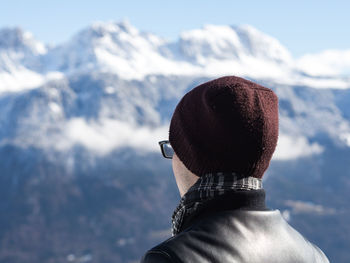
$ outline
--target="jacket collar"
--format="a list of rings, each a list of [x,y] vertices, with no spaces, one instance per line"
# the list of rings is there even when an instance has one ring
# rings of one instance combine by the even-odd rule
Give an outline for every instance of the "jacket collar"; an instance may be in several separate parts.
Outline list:
[[[196,220],[213,213],[221,211],[238,209],[255,210],[268,210],[265,205],[265,192],[263,188],[261,179],[250,177],[245,177],[233,172],[219,172],[217,173],[209,173],[202,176],[196,182],[186,193],[181,199],[178,205],[175,209],[172,216],[172,235],[174,236],[193,224]]]

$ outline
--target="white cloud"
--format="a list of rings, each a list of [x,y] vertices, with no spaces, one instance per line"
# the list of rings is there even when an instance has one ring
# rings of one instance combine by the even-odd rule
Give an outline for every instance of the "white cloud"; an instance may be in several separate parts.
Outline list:
[[[311,75],[317,76],[324,75],[328,76],[331,75],[350,75],[350,49],[347,50],[326,50],[320,53],[312,54],[308,54],[303,56],[296,61],[297,67],[301,69]]]
[[[99,155],[105,155],[116,149],[123,147],[131,147],[139,150],[143,152],[155,152],[159,151],[158,141],[168,139],[169,125],[164,125],[159,127],[137,126],[133,124],[113,119],[104,119],[97,121],[88,121],[83,118],[75,118],[68,120],[63,129],[63,133],[56,141],[48,142],[45,147],[53,147],[57,150],[69,150],[73,145],[79,144],[85,147],[89,150]],[[273,157],[274,160],[288,160],[300,158],[322,153],[324,149],[322,146],[316,143],[309,143],[306,137],[300,136],[291,136],[280,134],[277,147]]]
[[[137,126],[113,119],[105,119],[98,122],[94,121],[88,122],[82,118],[75,118],[68,121],[64,130],[63,139],[55,144],[56,149],[61,150],[66,150],[75,144],[80,144],[84,146],[89,150],[93,151],[98,154],[103,155],[107,154],[115,149],[125,146],[128,146],[139,149],[146,152],[153,151],[159,151],[158,141],[163,140],[168,138],[168,125],[154,128]]]
[[[168,135],[169,125],[157,127],[138,126],[117,120],[113,119],[104,119],[100,121],[88,121],[82,118],[75,118],[68,121],[64,129],[63,135],[60,140],[56,141],[54,146],[58,150],[66,150],[76,144],[79,144],[100,155],[105,155],[116,149],[127,146],[138,149],[144,152],[155,152],[159,151],[158,141],[168,139]],[[276,151],[273,157],[276,160],[287,160],[305,157],[315,154],[319,154],[323,152],[323,147],[316,143],[309,143],[306,137],[299,136],[297,137],[284,135],[280,135]]]
[[[340,135],[341,141],[342,139],[349,148],[350,146],[350,133],[345,133]]]
[[[308,202],[297,200],[288,200],[284,202],[287,206],[291,207],[292,211],[292,213],[297,214],[303,213],[310,214],[317,214],[321,215],[328,214],[333,214],[337,211],[333,208],[327,208],[321,205],[312,203],[313,202]]]
[[[272,159],[279,160],[287,160],[300,158],[322,153],[324,149],[322,146],[316,143],[310,143],[306,137],[300,136],[292,136],[281,134],[279,136],[277,147]]]

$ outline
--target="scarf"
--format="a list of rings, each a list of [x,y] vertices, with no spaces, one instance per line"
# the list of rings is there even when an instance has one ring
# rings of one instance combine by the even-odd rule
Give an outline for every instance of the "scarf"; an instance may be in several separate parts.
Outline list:
[[[172,217],[172,237],[178,234],[183,226],[184,220],[192,217],[202,209],[205,203],[205,202],[214,199],[219,196],[221,196],[233,191],[248,190],[257,190],[262,189],[262,179],[251,177],[244,177],[234,172],[219,172],[215,173],[208,173],[200,177],[195,184],[191,186],[187,192],[183,196],[174,211]]]

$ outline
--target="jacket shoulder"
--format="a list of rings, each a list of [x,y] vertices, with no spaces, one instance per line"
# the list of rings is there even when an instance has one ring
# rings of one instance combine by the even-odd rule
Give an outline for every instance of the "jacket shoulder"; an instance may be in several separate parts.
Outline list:
[[[152,249],[148,251],[147,251],[141,260],[141,263],[175,263],[175,261],[173,261],[171,257],[166,251],[159,249]]]
[[[315,258],[315,262],[329,263],[329,260],[322,250],[317,246],[314,244],[310,243],[313,247],[315,252],[314,254]]]

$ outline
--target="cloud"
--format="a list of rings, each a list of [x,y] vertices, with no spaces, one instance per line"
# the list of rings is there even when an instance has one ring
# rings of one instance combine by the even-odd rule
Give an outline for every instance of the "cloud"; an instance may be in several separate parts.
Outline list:
[[[340,135],[340,139],[344,141],[347,146],[350,147],[350,133],[345,133]]]
[[[320,53],[312,54],[308,54],[303,56],[296,61],[297,67],[311,75],[315,76],[326,75],[326,76],[333,75],[346,75],[350,74],[350,49],[346,50],[326,50]]]
[[[322,215],[329,214],[333,214],[337,211],[333,208],[327,208],[321,205],[312,203],[313,202],[308,202],[297,200],[288,200],[286,201],[285,202],[285,206],[286,205],[292,209],[292,213],[297,214],[317,214]]]
[[[98,121],[88,121],[83,118],[72,118],[65,125],[62,136],[58,140],[54,142],[54,147],[58,150],[67,150],[76,144],[84,146],[89,150],[99,155],[105,155],[116,149],[123,147],[131,147],[146,152],[155,152],[159,151],[158,141],[168,139],[168,135],[169,125],[165,125],[156,127],[139,126],[114,119],[105,119]],[[322,153],[324,148],[316,143],[309,143],[306,137],[296,136],[280,135],[277,148],[272,159],[279,160],[287,160],[300,158]]]
[[[279,137],[277,147],[273,157],[274,160],[287,160],[300,158],[322,153],[325,149],[317,143],[310,143],[306,137],[302,136],[293,136],[280,134]]]
[[[104,119],[100,121],[89,121],[89,122],[82,118],[73,118],[67,122],[62,139],[54,144],[57,150],[66,150],[75,144],[79,144],[100,155],[104,155],[109,153],[115,149],[125,146],[128,146],[139,149],[143,151],[159,151],[158,141],[163,140],[168,138],[168,125],[154,128],[148,127],[141,127],[117,120],[113,119]]]

